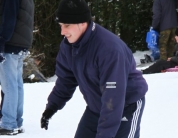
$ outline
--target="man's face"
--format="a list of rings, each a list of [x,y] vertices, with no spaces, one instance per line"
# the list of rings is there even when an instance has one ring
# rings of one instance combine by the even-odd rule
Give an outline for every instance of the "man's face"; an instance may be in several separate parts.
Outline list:
[[[72,24],[68,24],[60,23],[59,24],[61,28],[61,35],[63,35],[68,39],[69,43],[75,43],[81,36],[85,31],[87,27],[87,23]]]

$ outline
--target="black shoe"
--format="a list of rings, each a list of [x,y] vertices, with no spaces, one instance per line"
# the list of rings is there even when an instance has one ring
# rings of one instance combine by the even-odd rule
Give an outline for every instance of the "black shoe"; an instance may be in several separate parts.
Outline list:
[[[144,55],[146,63],[152,62],[151,57],[148,55],[146,54]]]
[[[146,63],[146,60],[144,59],[140,59],[140,63],[142,64]]]
[[[18,134],[18,129],[8,130],[0,127],[0,135],[14,135]]]

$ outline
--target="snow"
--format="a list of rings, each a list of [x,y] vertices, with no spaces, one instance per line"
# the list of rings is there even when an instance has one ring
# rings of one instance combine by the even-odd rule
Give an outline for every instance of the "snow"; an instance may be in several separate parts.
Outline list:
[[[79,121],[85,109],[86,105],[84,101],[81,92],[80,94],[78,87],[72,99],[68,102],[64,108],[56,113],[49,122],[49,127],[47,131],[40,128],[40,122],[41,116],[45,108],[47,102],[47,98],[49,94],[55,83],[56,75],[48,79],[51,82],[39,83],[24,83],[25,94],[24,101],[25,101],[24,106],[24,123],[25,133],[19,134],[13,137],[22,138],[73,138]],[[178,95],[177,85],[178,79],[178,73],[172,72],[155,74],[143,75],[149,85],[149,89],[146,95],[146,103],[143,115],[141,126],[141,134],[140,138],[178,138],[178,130],[177,132],[178,124],[178,113],[177,109],[178,101],[177,99]],[[149,53],[149,51],[140,52],[142,51],[137,51],[134,55],[136,62],[139,63],[139,59],[142,58],[144,53]],[[0,136],[2,138],[9,138],[9,136]]]

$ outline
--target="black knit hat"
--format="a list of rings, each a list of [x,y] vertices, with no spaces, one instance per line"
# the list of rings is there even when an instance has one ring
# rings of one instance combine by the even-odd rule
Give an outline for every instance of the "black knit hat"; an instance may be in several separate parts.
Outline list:
[[[62,23],[76,24],[79,23],[87,22],[91,20],[91,14],[88,6],[86,2],[84,1],[86,0],[61,0],[59,4],[59,5],[56,16],[56,21]]]
[[[178,36],[178,27],[175,32],[175,35]]]

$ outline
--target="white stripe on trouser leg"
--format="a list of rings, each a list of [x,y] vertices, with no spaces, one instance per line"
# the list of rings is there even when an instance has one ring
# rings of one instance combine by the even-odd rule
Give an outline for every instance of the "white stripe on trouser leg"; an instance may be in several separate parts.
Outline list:
[[[140,110],[142,106],[142,100],[141,99],[137,101],[137,108],[133,115],[131,126],[131,128],[128,138],[134,138],[135,132],[136,131],[138,118],[140,114]]]

